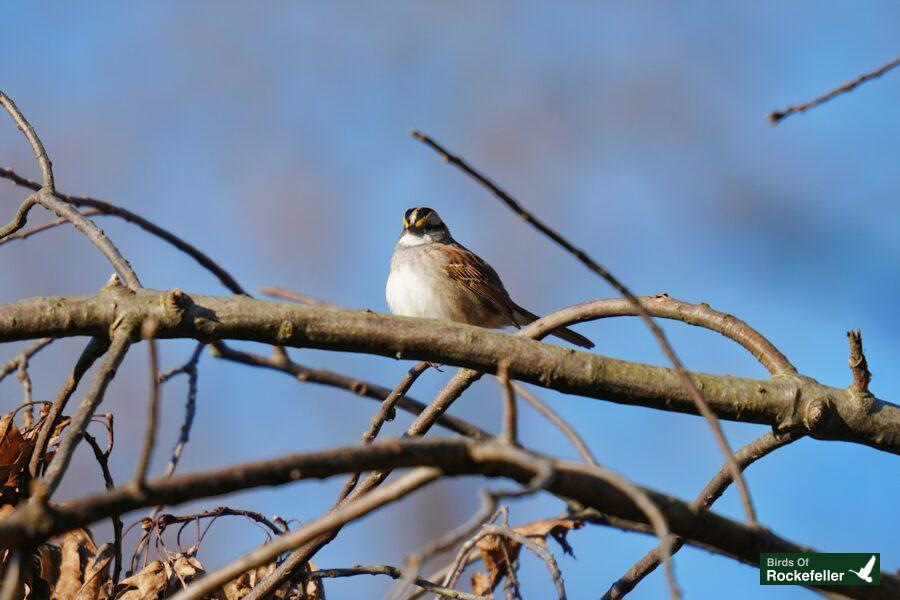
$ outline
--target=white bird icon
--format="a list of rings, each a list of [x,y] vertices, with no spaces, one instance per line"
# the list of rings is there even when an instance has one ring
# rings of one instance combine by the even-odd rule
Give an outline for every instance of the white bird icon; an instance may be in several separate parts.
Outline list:
[[[867,583],[871,583],[873,580],[871,576],[871,573],[875,564],[876,556],[872,555],[866,565],[861,569],[857,571],[850,569],[848,571],[856,575]]]

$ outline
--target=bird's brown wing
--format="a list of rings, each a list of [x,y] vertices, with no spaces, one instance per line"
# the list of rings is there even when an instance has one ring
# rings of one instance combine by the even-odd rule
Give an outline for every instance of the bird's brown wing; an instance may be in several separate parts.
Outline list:
[[[505,289],[498,275],[494,269],[477,255],[460,245],[446,245],[442,250],[447,257],[446,270],[450,279],[474,294],[477,298],[496,311],[507,316],[509,324],[518,326],[514,317],[515,306]]]
[[[495,270],[478,256],[461,245],[445,245],[442,250],[448,260],[446,267],[449,278],[467,289],[487,305],[505,316],[508,324],[519,328],[536,320],[538,316],[513,303]],[[595,345],[587,338],[567,328],[560,328],[553,331],[552,334],[575,345],[591,349]]]

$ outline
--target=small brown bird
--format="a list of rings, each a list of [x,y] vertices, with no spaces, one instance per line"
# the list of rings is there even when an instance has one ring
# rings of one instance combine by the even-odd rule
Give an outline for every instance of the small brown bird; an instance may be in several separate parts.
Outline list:
[[[391,312],[398,315],[449,320],[489,328],[509,326],[521,327],[537,320],[538,316],[513,302],[496,272],[488,263],[454,240],[445,224],[434,210],[423,206],[407,210],[403,222],[403,230],[394,249],[386,289],[386,296]],[[586,349],[595,345],[587,338],[567,328],[559,328],[551,334]]]

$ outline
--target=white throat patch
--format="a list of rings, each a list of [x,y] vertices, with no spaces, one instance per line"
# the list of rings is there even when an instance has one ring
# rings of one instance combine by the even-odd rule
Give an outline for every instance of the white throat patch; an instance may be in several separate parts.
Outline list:
[[[416,236],[406,232],[405,232],[398,240],[397,245],[404,247],[411,247],[424,245],[433,242],[429,235]]]

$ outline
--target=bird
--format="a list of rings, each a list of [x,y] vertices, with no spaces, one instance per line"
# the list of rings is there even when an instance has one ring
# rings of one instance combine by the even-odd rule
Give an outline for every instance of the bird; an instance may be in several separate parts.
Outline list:
[[[386,288],[386,299],[392,314],[404,316],[448,320],[488,328],[521,327],[537,320],[538,316],[515,303],[510,297],[497,273],[487,262],[455,240],[436,211],[427,207],[414,207],[406,211],[403,220],[403,229],[396,243],[391,259]],[[583,348],[595,347],[591,340],[567,328],[558,328],[550,334]]]
[[[876,560],[876,556],[872,555],[868,562],[863,568],[858,571],[848,569],[849,572],[853,573],[859,577],[859,578],[868,583],[872,583],[873,579],[871,575]]]

